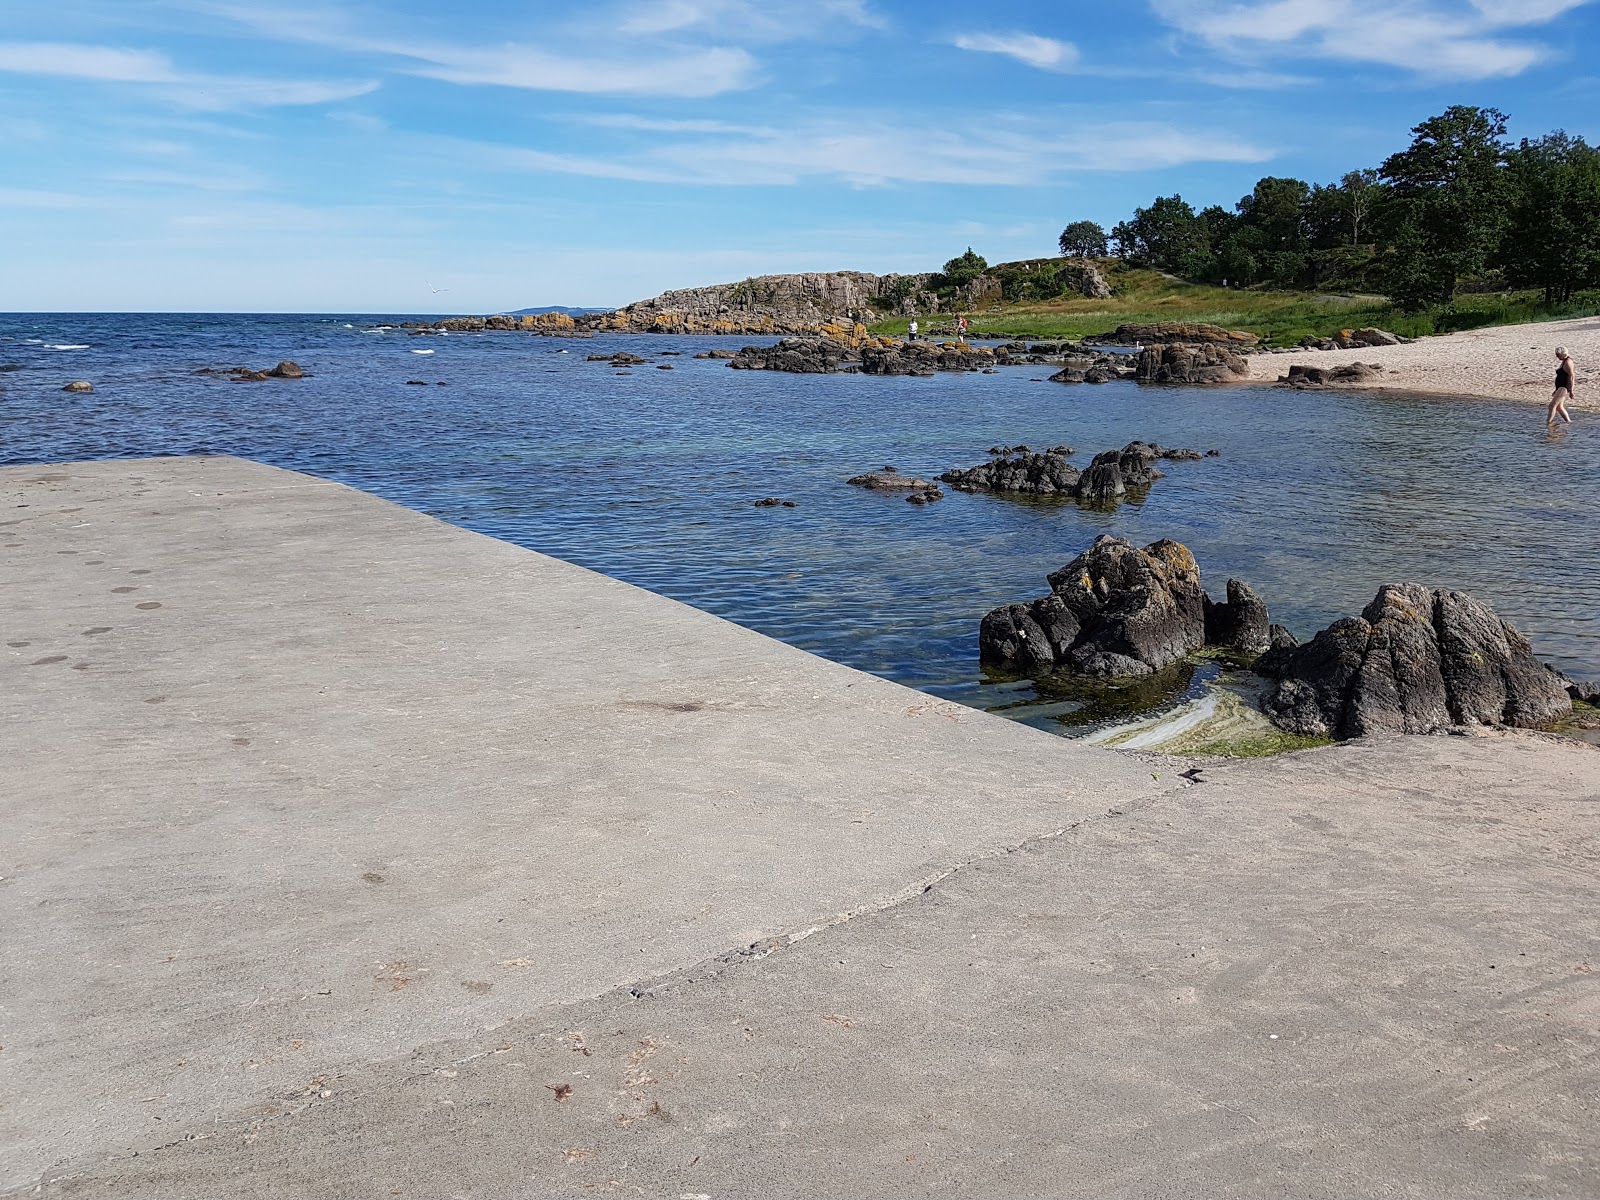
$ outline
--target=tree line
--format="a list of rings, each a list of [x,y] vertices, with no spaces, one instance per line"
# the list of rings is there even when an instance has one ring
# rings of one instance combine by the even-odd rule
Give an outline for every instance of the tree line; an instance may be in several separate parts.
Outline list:
[[[1412,144],[1374,168],[1350,171],[1335,184],[1315,185],[1293,178],[1265,177],[1230,210],[1217,204],[1198,211],[1180,195],[1159,198],[1107,232],[1093,221],[1074,221],[1060,235],[1060,251],[1067,257],[1115,256],[1200,282],[1311,288],[1358,279],[1412,311],[1450,304],[1464,281],[1494,279],[1512,287],[1541,289],[1548,304],[1569,301],[1577,291],[1600,286],[1600,150],[1561,130],[1513,145],[1506,137],[1508,116],[1493,108],[1454,106],[1414,127]]]

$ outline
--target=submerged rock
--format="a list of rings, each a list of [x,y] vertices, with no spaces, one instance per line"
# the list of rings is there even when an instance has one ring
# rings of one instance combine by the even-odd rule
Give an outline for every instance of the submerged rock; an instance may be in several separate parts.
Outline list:
[[[61,391],[71,393],[91,393],[95,390],[91,382],[85,381],[73,381],[63,387]]]
[[[929,481],[890,470],[870,472],[850,478],[846,482],[850,485],[870,490],[886,490],[927,491],[936,489],[936,485]]]
[[[1263,699],[1263,709],[1278,727],[1297,734],[1345,739],[1379,733],[1425,734],[1464,724],[1534,728],[1547,725],[1571,713],[1572,700],[1559,673],[1537,661],[1525,637],[1472,596],[1456,591],[1430,590],[1412,583],[1385,585],[1360,617],[1340,619],[1302,646],[1277,646],[1257,661],[1256,670],[1276,682]]]

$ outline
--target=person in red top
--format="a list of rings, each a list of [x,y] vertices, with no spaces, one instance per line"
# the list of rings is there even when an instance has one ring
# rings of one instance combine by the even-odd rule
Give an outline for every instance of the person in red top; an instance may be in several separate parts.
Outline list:
[[[967,319],[963,316],[958,318],[958,330],[960,338],[964,341],[967,335],[968,327]]]

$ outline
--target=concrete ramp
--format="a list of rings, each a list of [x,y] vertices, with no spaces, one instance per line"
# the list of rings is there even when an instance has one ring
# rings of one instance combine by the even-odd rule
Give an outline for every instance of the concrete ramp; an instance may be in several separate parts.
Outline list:
[[[833,665],[673,602],[327,483],[235,460],[201,458],[0,470],[7,785],[3,796],[0,1189],[18,1195],[120,1197],[833,1197],[1588,1196],[1600,1194],[1600,920],[1600,755],[1539,738],[1414,739],[1200,771],[1069,743]]]

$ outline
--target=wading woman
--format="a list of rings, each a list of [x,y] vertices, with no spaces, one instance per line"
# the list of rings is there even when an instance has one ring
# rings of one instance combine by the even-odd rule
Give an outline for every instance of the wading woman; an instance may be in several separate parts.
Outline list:
[[[1566,408],[1566,400],[1574,399],[1575,377],[1575,364],[1565,347],[1557,347],[1555,352],[1558,360],[1554,391],[1547,414],[1547,426],[1554,426],[1558,417],[1571,424],[1572,419]]]

